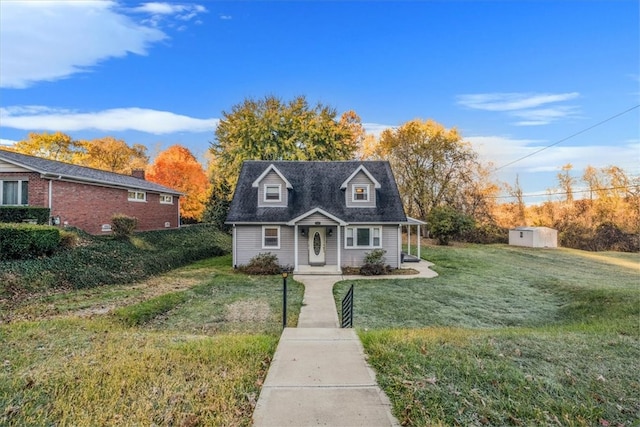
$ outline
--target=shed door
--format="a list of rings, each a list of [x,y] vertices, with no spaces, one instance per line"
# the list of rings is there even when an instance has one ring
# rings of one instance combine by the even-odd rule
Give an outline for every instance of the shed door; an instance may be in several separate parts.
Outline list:
[[[309,265],[325,265],[326,237],[325,228],[319,227],[311,227],[308,234],[309,256]]]

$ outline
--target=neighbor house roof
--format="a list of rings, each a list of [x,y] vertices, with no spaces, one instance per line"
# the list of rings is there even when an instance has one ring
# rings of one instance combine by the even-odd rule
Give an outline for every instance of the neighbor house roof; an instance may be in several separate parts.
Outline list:
[[[402,223],[407,221],[394,176],[387,161],[244,161],[227,218],[227,223],[286,223],[315,209],[320,209],[332,216],[348,223],[380,223],[385,222]],[[258,207],[258,188],[253,185],[259,177],[264,177],[264,172],[273,166],[290,184],[287,207]],[[341,188],[347,179],[353,178],[354,172],[361,168],[365,168],[368,176],[381,186],[376,191],[376,208],[347,208],[346,203],[345,190]]]
[[[22,154],[10,151],[0,149],[0,159],[11,164],[39,173],[46,178],[61,179],[129,189],[163,193],[174,195],[181,195],[181,193],[168,187],[128,175],[120,174],[82,166]]]

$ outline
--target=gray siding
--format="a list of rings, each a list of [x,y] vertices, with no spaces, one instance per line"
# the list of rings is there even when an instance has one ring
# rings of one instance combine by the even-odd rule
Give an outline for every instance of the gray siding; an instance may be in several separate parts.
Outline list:
[[[398,268],[398,226],[396,225],[382,226],[382,249],[387,251],[385,255],[386,263],[393,268]],[[364,262],[365,255],[376,248],[360,249],[348,249],[344,247],[344,238],[345,228],[341,226],[341,237],[343,241],[341,244],[342,252],[342,257],[341,264],[344,266],[361,266]]]
[[[348,184],[345,192],[346,202],[346,207],[365,207],[369,208],[372,207],[376,207],[376,190],[373,182],[369,179],[367,175],[361,171],[354,176]],[[366,202],[354,202],[352,198],[353,196],[353,187],[356,185],[369,185],[369,200]]]
[[[249,226],[239,225],[235,227],[235,234],[236,238],[235,247],[236,252],[235,257],[235,265],[245,265],[255,256],[261,253],[269,252],[277,256],[280,265],[294,265],[294,260],[293,256],[294,252],[294,229],[291,227],[280,225],[280,249],[274,249],[270,248],[266,249],[262,249],[262,225]]]
[[[275,171],[271,171],[259,182],[258,191],[258,207],[286,207],[288,204],[288,190],[285,183]],[[273,185],[280,185],[281,195],[281,200],[276,202],[277,201],[264,201],[265,184]]]
[[[298,222],[298,226],[314,226],[316,222],[319,222],[321,226],[331,225],[335,225],[337,223],[331,219],[320,213],[316,213],[309,216]]]

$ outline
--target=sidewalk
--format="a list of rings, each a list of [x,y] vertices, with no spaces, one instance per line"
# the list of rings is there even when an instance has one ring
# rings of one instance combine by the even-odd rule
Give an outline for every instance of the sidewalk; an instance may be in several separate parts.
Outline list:
[[[305,285],[304,299],[297,328],[286,328],[282,334],[253,415],[254,425],[258,427],[267,426],[398,426],[398,422],[391,414],[391,406],[387,397],[377,385],[374,372],[367,364],[362,346],[354,329],[340,329],[332,289],[337,281],[365,278],[361,276],[326,276],[298,275],[294,278]],[[383,276],[377,278],[399,278],[436,277],[436,273],[428,269],[429,263],[423,262],[406,266],[420,271],[419,275]]]

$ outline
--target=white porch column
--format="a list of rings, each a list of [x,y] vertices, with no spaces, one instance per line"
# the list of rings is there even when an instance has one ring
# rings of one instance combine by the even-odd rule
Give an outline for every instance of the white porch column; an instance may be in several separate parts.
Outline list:
[[[298,232],[299,232],[298,228],[298,224],[295,224],[294,229],[294,271],[298,271]]]
[[[341,227],[339,223],[337,226],[337,231],[336,235],[337,239],[337,269],[341,271]]]
[[[407,239],[408,247],[407,254],[410,255],[411,255],[411,225],[408,223],[406,227],[407,229],[408,238]]]
[[[417,255],[420,260],[421,242],[421,227],[419,223],[417,226]]]

